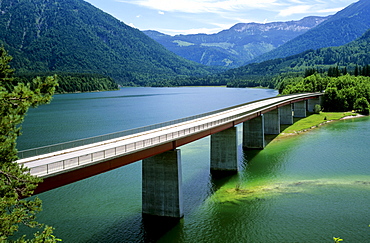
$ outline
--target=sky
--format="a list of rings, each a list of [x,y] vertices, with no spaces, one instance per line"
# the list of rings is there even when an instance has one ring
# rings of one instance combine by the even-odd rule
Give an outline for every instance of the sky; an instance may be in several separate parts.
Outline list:
[[[358,0],[84,0],[86,1],[124,22],[124,23],[140,30],[155,30],[169,35],[206,33],[207,34],[217,33],[224,29],[228,29],[238,23],[248,23],[252,22],[261,23],[284,21],[298,20],[308,16],[325,16],[332,15]]]

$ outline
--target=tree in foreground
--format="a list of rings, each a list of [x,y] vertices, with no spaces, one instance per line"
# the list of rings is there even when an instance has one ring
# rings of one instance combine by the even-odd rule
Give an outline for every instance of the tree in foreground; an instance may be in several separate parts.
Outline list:
[[[33,239],[27,239],[25,235],[15,242],[54,242],[58,240],[52,235],[53,231],[52,227],[42,225],[36,221],[36,215],[41,209],[41,202],[40,198],[26,199],[31,196],[41,179],[31,175],[25,167],[19,165],[16,161],[17,159],[16,139],[20,134],[20,126],[28,109],[43,104],[50,102],[53,94],[57,85],[56,76],[43,79],[39,78],[35,78],[31,83],[16,83],[13,77],[14,70],[10,68],[9,64],[12,59],[3,47],[0,47],[0,242],[12,242],[9,238],[15,234],[18,230],[20,225],[25,225],[29,227],[43,229],[35,233]]]

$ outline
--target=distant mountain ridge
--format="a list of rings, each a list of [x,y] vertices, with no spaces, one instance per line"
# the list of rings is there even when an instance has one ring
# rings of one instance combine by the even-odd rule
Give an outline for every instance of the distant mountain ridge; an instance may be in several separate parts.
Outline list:
[[[240,23],[235,25],[228,30],[224,30],[216,34],[206,35],[208,34],[181,35],[171,36],[155,31],[144,31],[145,34],[157,41],[169,50],[182,57],[202,64],[215,66],[238,67],[258,56],[272,50],[311,29],[328,19],[330,17],[307,17],[297,21],[279,22],[275,22],[263,24],[255,23]]]
[[[327,72],[329,68],[338,67],[340,70],[345,69],[349,72],[353,73],[357,66],[362,67],[366,66],[370,64],[370,29],[359,38],[347,44],[337,47],[328,47],[315,50],[309,50],[302,53],[283,58],[272,59],[259,63],[254,63],[234,69],[229,70],[217,76],[221,80],[225,80],[229,82],[230,86],[256,86],[263,83],[263,85],[273,87],[272,80],[280,75],[289,74],[302,75],[309,69],[321,72]]]
[[[130,27],[86,2],[82,0],[24,0],[20,1],[8,0],[0,0],[0,41],[14,58],[11,64],[18,74],[27,73],[55,72],[94,73],[110,76],[121,84],[150,85],[158,80],[166,79],[177,76],[198,76],[211,73],[210,68],[198,64],[181,58],[170,52],[138,30]]]
[[[350,42],[358,38],[366,31],[370,28],[370,0],[360,0],[352,4],[332,16],[324,22],[314,28],[311,29],[305,33],[295,38],[283,45],[250,61],[252,63],[257,63],[272,59],[286,57],[300,53],[310,49],[317,49],[325,47],[340,46]]]

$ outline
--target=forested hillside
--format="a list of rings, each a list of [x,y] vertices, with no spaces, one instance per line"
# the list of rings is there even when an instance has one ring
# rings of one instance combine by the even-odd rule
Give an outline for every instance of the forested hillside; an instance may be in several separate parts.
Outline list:
[[[302,53],[284,58],[280,58],[266,61],[261,63],[254,63],[238,68],[229,70],[223,73],[203,77],[199,78],[195,77],[189,78],[178,78],[167,82],[157,83],[153,84],[158,86],[179,85],[227,85],[230,87],[253,87],[260,86],[272,88],[279,88],[281,81],[288,77],[304,77],[315,73],[319,73],[334,77],[348,73],[355,75],[359,75],[370,76],[370,44],[370,29],[361,37],[354,41],[339,47],[331,47],[314,50],[309,50]]]
[[[251,61],[252,63],[257,63],[268,60],[290,56],[303,52],[310,49],[317,49],[325,47],[340,46],[350,42],[361,36],[364,32],[370,28],[370,0],[360,0],[357,2],[352,4],[316,27],[297,37],[283,45]]]
[[[367,66],[370,62],[370,45],[368,44],[370,41],[370,29],[363,36],[356,40],[343,46],[337,47],[331,47],[314,50],[309,50],[300,54],[295,55],[284,58],[275,59],[255,64],[250,64],[240,68],[229,70],[219,76],[228,82],[230,86],[253,86],[261,84],[260,85],[273,87],[272,79],[281,76],[291,75],[296,76],[303,76],[307,70],[312,70],[321,73],[328,72],[330,68],[337,68],[346,72],[355,73],[356,67]]]
[[[225,66],[230,68],[237,67],[244,65],[249,61],[262,54],[268,52],[296,37],[304,33],[326,20],[329,17],[307,17],[297,21],[273,22],[264,24],[256,23],[240,23],[235,25],[231,28],[214,34],[204,34],[182,35],[171,36],[155,31],[144,31],[144,33],[160,43],[169,50],[185,58],[202,64],[214,66]]]
[[[117,83],[111,78],[100,74],[78,73],[58,73],[55,72],[51,73],[35,73],[23,74],[20,76],[16,76],[15,79],[18,82],[27,83],[31,83],[34,78],[40,77],[51,76],[55,75],[55,79],[57,80],[58,84],[56,88],[56,93],[86,92],[95,91],[100,91],[115,90],[119,87]]]
[[[143,85],[149,85],[154,80],[166,80],[178,76],[188,77],[210,74],[212,69],[200,65],[181,58],[170,52],[138,30],[130,27],[82,0],[65,0],[61,1],[53,0],[24,0],[20,1],[8,0],[1,0],[0,5],[0,44],[3,44],[13,58],[12,67],[16,69],[16,75],[33,72],[38,73],[49,72],[85,73],[102,74],[111,77],[120,84]]]

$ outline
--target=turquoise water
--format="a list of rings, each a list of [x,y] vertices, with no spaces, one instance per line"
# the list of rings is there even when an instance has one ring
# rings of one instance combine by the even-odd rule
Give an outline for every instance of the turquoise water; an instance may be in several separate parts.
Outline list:
[[[368,152],[370,141],[370,118],[365,117],[337,122],[323,126],[310,132],[282,140],[270,142],[263,151],[244,151],[239,147],[240,157],[239,174],[221,179],[212,179],[209,170],[209,137],[181,147],[183,174],[184,206],[184,218],[172,224],[144,219],[141,214],[141,161],[88,179],[38,195],[43,201],[43,210],[38,220],[56,227],[55,234],[66,242],[333,242],[332,237],[341,237],[347,242],[368,242],[370,235],[370,206],[370,174]],[[19,147],[27,148],[47,144],[51,141],[60,142],[72,138],[82,138],[121,130],[196,114],[275,95],[276,91],[256,89],[195,88],[133,88],[112,92],[57,95],[52,104],[31,111],[24,125],[24,134],[19,141]],[[239,125],[238,130],[240,136],[242,130]]]

